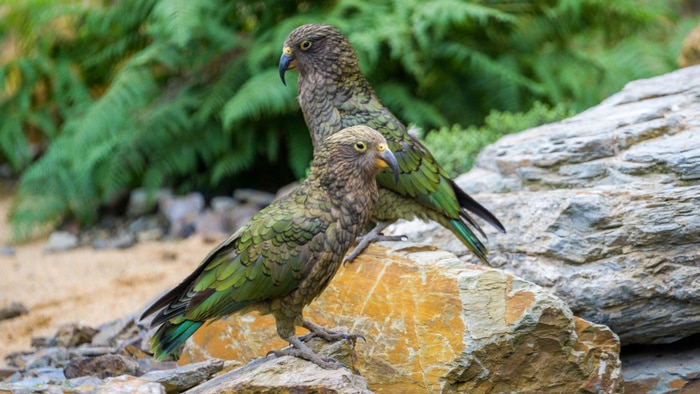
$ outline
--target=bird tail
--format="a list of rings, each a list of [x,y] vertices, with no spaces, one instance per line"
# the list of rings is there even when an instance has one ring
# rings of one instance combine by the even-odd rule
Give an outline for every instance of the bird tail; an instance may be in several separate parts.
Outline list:
[[[488,252],[487,248],[483,244],[464,220],[474,223],[472,219],[466,215],[457,219],[450,219],[446,217],[442,217],[441,224],[453,232],[467,248],[477,256],[484,264],[489,265],[490,264],[486,256]],[[481,232],[481,230],[477,225],[475,228]]]
[[[465,192],[452,181],[451,181],[454,192],[461,207],[471,212],[484,220],[490,224],[500,232],[502,233],[506,233],[506,229],[496,217],[487,209],[480,204]],[[466,218],[469,222],[473,222],[472,218]]]
[[[178,323],[165,322],[156,332],[150,341],[152,351],[156,360],[161,361],[174,351],[188,339],[204,322],[202,321],[183,320],[182,322]]]
[[[490,211],[480,204],[452,181],[452,188],[454,191],[460,206],[465,209],[483,219],[495,228],[495,229],[504,234],[506,233],[506,229],[496,217]],[[468,222],[473,222],[472,218],[467,218]]]

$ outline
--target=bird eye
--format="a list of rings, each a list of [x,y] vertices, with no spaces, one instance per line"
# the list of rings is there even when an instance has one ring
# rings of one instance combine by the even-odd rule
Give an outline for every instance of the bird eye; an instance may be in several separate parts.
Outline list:
[[[358,141],[355,145],[355,149],[359,152],[364,152],[367,148],[366,144],[364,142],[360,141]]]
[[[299,46],[301,50],[308,50],[311,46],[312,45],[311,41],[305,40],[301,42]]]

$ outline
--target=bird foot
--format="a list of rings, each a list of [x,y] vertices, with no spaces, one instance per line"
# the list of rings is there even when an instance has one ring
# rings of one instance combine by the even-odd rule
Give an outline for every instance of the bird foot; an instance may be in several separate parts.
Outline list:
[[[400,241],[408,238],[404,235],[395,235],[387,236],[380,233],[389,226],[390,222],[379,222],[370,232],[357,238],[358,243],[356,247],[347,255],[343,261],[343,265],[353,262],[367,247],[370,243],[386,241]]]
[[[329,357],[321,357],[315,353],[296,337],[293,336],[285,339],[293,346],[278,350],[271,350],[268,354],[273,354],[277,357],[287,356],[291,356],[303,359],[313,363],[324,369],[338,369],[342,367],[347,368],[345,364]]]
[[[350,342],[353,348],[358,338],[366,342],[366,339],[363,335],[354,333],[352,334],[348,334],[336,331],[330,330],[309,321],[303,321],[302,326],[310,331],[309,334],[299,337],[299,340],[306,342],[316,337],[321,338],[328,342],[333,342],[341,340],[346,340]]]

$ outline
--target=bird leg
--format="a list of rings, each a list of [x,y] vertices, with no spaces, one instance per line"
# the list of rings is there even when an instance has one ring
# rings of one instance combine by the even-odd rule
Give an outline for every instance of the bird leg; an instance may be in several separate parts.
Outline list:
[[[346,340],[350,341],[353,348],[357,339],[359,338],[366,342],[366,340],[364,336],[360,334],[347,334],[331,330],[306,320],[302,321],[302,326],[311,332],[310,333],[299,338],[302,341],[306,342],[315,337],[321,338],[328,342],[333,342],[341,340]]]
[[[364,235],[357,238],[358,242],[357,246],[347,255],[343,261],[343,264],[352,263],[355,258],[361,254],[368,245],[373,242],[388,241],[399,241],[405,239],[406,235],[400,235],[386,236],[381,234],[382,231],[392,223],[390,222],[381,221],[377,223],[375,227],[369,232]]]
[[[314,363],[324,369],[337,369],[341,367],[348,367],[344,364],[331,358],[324,358],[315,353],[297,337],[293,336],[284,339],[293,346],[278,350],[273,350],[269,353],[273,353],[276,357],[287,356],[294,356]]]

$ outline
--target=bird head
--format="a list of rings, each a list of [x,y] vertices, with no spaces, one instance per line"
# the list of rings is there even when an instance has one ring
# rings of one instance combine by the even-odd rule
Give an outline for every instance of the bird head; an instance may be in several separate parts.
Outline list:
[[[359,67],[356,54],[352,46],[340,30],[330,25],[316,24],[307,24],[297,28],[290,33],[284,43],[279,65],[279,71],[282,82],[286,85],[285,72],[290,69],[298,69],[301,74],[312,69],[327,72],[349,70],[359,70]]]
[[[327,138],[317,152],[317,156],[314,160],[318,165],[333,166],[352,173],[351,175],[365,175],[369,178],[374,178],[381,169],[388,168],[393,172],[395,184],[399,182],[399,168],[397,160],[388,146],[386,139],[377,131],[367,126],[358,125],[343,129]]]

